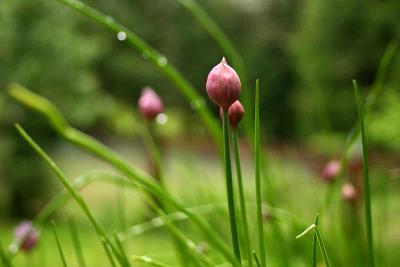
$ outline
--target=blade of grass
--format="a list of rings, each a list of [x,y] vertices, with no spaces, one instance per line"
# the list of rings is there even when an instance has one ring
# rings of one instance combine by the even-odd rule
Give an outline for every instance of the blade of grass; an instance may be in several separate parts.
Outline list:
[[[60,124],[54,124],[60,120],[65,121],[58,109],[48,100],[36,94],[17,84],[12,84],[9,88],[9,94],[17,100],[28,107],[43,114],[49,121],[56,131],[64,138],[71,143],[91,153],[102,160],[108,163],[125,175],[129,179],[135,182],[143,190],[149,193],[157,194],[161,200],[165,201],[187,215],[202,231],[203,235],[207,238],[211,245],[219,251],[235,266],[239,266],[238,260],[230,250],[226,243],[210,225],[200,216],[187,210],[184,204],[162,188],[158,184],[154,182],[154,179],[140,170],[131,166],[113,151],[88,135],[74,128],[67,124],[62,127],[54,127]]]
[[[248,82],[247,78],[246,69],[244,65],[244,61],[242,57],[230,39],[218,25],[209,15],[204,8],[203,8],[194,0],[177,0],[180,4],[188,10],[198,22],[210,35],[216,42],[226,56],[232,63],[232,64],[238,73],[241,79],[242,89],[242,102],[249,116],[245,116],[244,118],[246,133],[251,141],[253,113],[252,110],[252,104],[250,92],[248,89]]]
[[[113,250],[120,262],[122,262],[121,256],[117,253],[113,246],[111,242],[107,237],[105,232],[97,221],[86,203],[83,199],[79,192],[73,187],[70,181],[66,177],[56,164],[41,148],[26,132],[21,126],[17,124],[16,128],[25,141],[39,154],[54,172],[60,181],[73,197],[78,204],[82,209],[94,228],[99,237],[101,237],[105,239]]]
[[[53,220],[52,222],[52,227],[54,235],[57,245],[59,253],[62,263],[64,267],[67,267],[67,265],[63,251],[62,247],[60,243],[58,234],[56,228],[55,222]]]
[[[313,267],[317,267],[317,248],[316,250],[317,242],[317,238],[316,233],[314,233],[313,240],[312,257],[312,265]],[[316,215],[315,224],[317,228],[318,226],[319,214]]]
[[[124,266],[129,267],[131,266],[128,258],[126,254],[122,244],[117,234],[115,232],[113,235],[114,240],[117,245],[117,247],[119,251],[120,255],[122,255],[122,257],[124,261]]]
[[[107,243],[107,241],[105,241],[102,237],[101,241],[104,249],[106,253],[110,263],[112,267],[116,267],[116,265],[112,255],[109,247]]]
[[[79,238],[78,231],[75,223],[73,219],[70,219],[69,221],[69,225],[71,236],[73,243],[73,245],[77,259],[78,265],[80,267],[86,267],[85,261],[83,256],[81,244]]]
[[[300,238],[309,232],[309,231],[314,230],[318,241],[319,245],[326,267],[330,267],[329,259],[327,253],[325,245],[320,232],[318,228],[315,224],[313,224],[309,227],[303,232],[300,235],[296,236],[296,240]]]
[[[256,261],[256,266],[259,267],[261,267],[261,264],[259,259],[256,253],[257,252],[253,250],[252,252],[255,263]]]
[[[225,170],[226,186],[228,203],[228,207],[230,223],[231,234],[233,249],[235,255],[240,262],[241,259],[239,241],[237,227],[236,213],[235,206],[234,195],[231,166],[230,151],[229,132],[229,128],[228,111],[224,109],[223,114],[223,125],[224,147],[224,154]]]
[[[151,266],[158,267],[171,267],[171,266],[154,260],[151,258],[147,256],[142,256],[134,255],[130,257],[132,258],[132,260],[139,262],[145,263]]]
[[[359,89],[357,81],[353,79],[353,84],[354,88],[357,107],[361,132],[362,151],[363,165],[364,187],[364,203],[365,213],[366,227],[366,231],[368,250],[368,266],[373,267],[374,265],[373,237],[372,225],[371,204],[371,198],[370,185],[369,172],[368,153],[364,121],[363,111]]]
[[[4,264],[5,267],[12,267],[11,261],[10,260],[7,255],[0,242],[0,257],[2,264]]]
[[[255,128],[254,126],[255,132],[254,142],[255,164],[255,184],[256,192],[257,214],[258,237],[259,243],[259,250],[261,262],[261,266],[264,267],[266,266],[265,248],[264,239],[264,229],[263,222],[262,205],[261,186],[260,163],[260,127],[259,104],[259,81],[257,78],[256,82],[255,95]]]
[[[219,134],[219,128],[216,119],[213,117],[204,100],[197,92],[194,88],[171,63],[169,63],[165,56],[161,55],[158,51],[153,48],[137,35],[116,21],[111,17],[103,14],[95,9],[79,1],[73,0],[56,0],[69,7],[78,11],[87,17],[92,19],[115,33],[124,32],[126,33],[126,41],[141,53],[161,71],[165,76],[169,78],[192,105],[195,104],[196,110],[208,129],[221,153],[222,155],[222,140]]]
[[[234,150],[235,159],[239,193],[240,207],[241,219],[242,227],[242,231],[244,235],[244,249],[248,255],[243,258],[248,261],[248,266],[251,267],[253,266],[253,264],[250,246],[249,230],[248,226],[247,217],[245,197],[244,190],[241,167],[240,156],[238,141],[238,135],[236,129],[233,129],[232,134],[233,138]]]

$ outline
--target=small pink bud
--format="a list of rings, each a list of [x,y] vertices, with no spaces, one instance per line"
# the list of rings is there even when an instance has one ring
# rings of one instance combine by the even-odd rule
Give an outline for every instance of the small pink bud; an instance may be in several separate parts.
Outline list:
[[[242,119],[244,115],[245,111],[240,101],[238,100],[237,100],[229,107],[228,112],[229,121],[232,128],[236,130],[237,126]]]
[[[338,160],[332,160],[325,166],[322,172],[322,177],[324,181],[329,182],[333,182],[338,175],[339,175],[341,166],[341,162]]]
[[[228,65],[224,57],[221,62],[212,69],[209,74],[206,83],[206,90],[208,95],[212,101],[219,105],[222,109],[227,110],[239,97],[241,89],[241,85],[239,77],[234,69]]]
[[[29,221],[24,221],[16,228],[14,233],[16,241],[20,246],[20,248],[24,251],[29,251],[35,247],[39,239],[39,232],[35,229],[33,227],[32,223]]]
[[[356,190],[353,185],[349,183],[345,183],[342,188],[342,197],[345,201],[352,202],[357,198],[357,194]]]
[[[159,114],[163,112],[163,104],[161,98],[157,95],[155,91],[149,87],[145,87],[142,91],[141,95],[138,102],[139,111],[145,119],[152,120]]]

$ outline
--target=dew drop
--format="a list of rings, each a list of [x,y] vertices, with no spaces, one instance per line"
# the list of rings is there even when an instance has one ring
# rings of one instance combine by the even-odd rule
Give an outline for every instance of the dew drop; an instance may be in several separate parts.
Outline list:
[[[198,99],[191,101],[190,106],[193,110],[197,110],[204,105],[204,101],[201,99]]]
[[[120,41],[125,41],[127,37],[126,33],[123,31],[121,31],[117,33],[117,39]]]
[[[161,113],[159,114],[158,114],[156,118],[156,122],[161,125],[165,125],[168,121],[168,117],[165,113]]]
[[[151,52],[147,50],[145,51],[143,51],[142,56],[145,60],[148,60],[150,58]]]
[[[18,246],[17,245],[13,243],[14,244],[9,245],[9,251],[13,254],[17,253],[18,249]]]
[[[166,57],[162,56],[160,57],[159,57],[158,61],[158,65],[161,67],[165,67],[167,65],[168,61]]]

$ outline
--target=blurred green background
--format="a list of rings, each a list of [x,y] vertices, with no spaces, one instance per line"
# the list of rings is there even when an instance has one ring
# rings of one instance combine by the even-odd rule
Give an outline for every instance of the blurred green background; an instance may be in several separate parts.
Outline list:
[[[93,160],[68,149],[40,116],[31,113],[14,102],[6,93],[7,84],[15,81],[54,101],[72,124],[111,145],[131,144],[133,149],[142,145],[135,135],[140,120],[137,116],[136,102],[142,88],[148,85],[154,88],[164,101],[169,121],[159,131],[168,147],[173,147],[185,155],[186,150],[210,154],[215,152],[204,127],[191,106],[165,77],[136,51],[101,26],[52,0],[2,0],[0,4],[0,215],[3,221],[34,216],[59,187],[50,176],[46,167],[17,134],[13,126],[15,122],[21,123],[39,143],[58,157],[69,172],[74,175],[85,166],[93,164]],[[278,162],[295,161],[288,170],[300,168],[298,162],[304,163],[300,169],[314,177],[325,160],[341,153],[348,134],[357,119],[351,79],[357,78],[365,97],[374,82],[381,59],[389,43],[397,44],[400,34],[400,0],[350,0],[303,0],[299,1],[277,0],[202,0],[198,3],[209,13],[228,36],[243,56],[251,88],[243,89],[251,91],[256,77],[261,79],[261,113],[263,134]],[[167,57],[197,89],[217,116],[219,111],[207,98],[205,92],[205,80],[210,69],[219,62],[224,54],[207,32],[198,24],[190,13],[174,0],[91,0],[85,2],[112,16],[132,30]],[[398,179],[400,146],[400,55],[396,54],[385,81],[385,88],[368,120],[368,136],[373,153],[372,164],[384,164],[384,179]]]

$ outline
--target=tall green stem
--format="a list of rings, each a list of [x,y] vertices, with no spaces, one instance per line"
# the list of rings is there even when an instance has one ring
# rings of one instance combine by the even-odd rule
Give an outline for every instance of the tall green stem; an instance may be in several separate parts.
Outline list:
[[[249,231],[247,219],[246,205],[245,198],[241,167],[238,140],[237,132],[234,128],[233,133],[234,152],[235,158],[236,168],[238,183],[239,194],[240,206],[241,220],[243,228],[244,238],[244,248],[247,254],[246,258],[248,262],[248,266],[252,267],[253,265],[252,257],[251,253],[250,244]]]
[[[371,204],[371,195],[370,190],[368,154],[364,122],[362,105],[360,97],[359,88],[356,80],[353,80],[353,83],[357,105],[361,134],[362,147],[363,163],[364,189],[364,206],[365,210],[366,230],[367,239],[368,247],[368,266],[373,267],[374,265],[373,237],[372,225]]]
[[[255,105],[255,138],[254,142],[255,164],[255,182],[256,192],[257,214],[258,235],[259,241],[259,250],[261,263],[262,267],[266,266],[265,246],[264,239],[264,229],[263,222],[262,205],[261,186],[260,163],[260,127],[259,104],[259,81],[258,78],[256,82]]]
[[[231,165],[230,153],[229,130],[229,125],[228,114],[227,110],[223,110],[223,127],[224,149],[225,173],[227,194],[229,215],[231,232],[233,246],[233,250],[235,255],[239,260],[241,259],[237,228],[234,199],[233,187]]]

